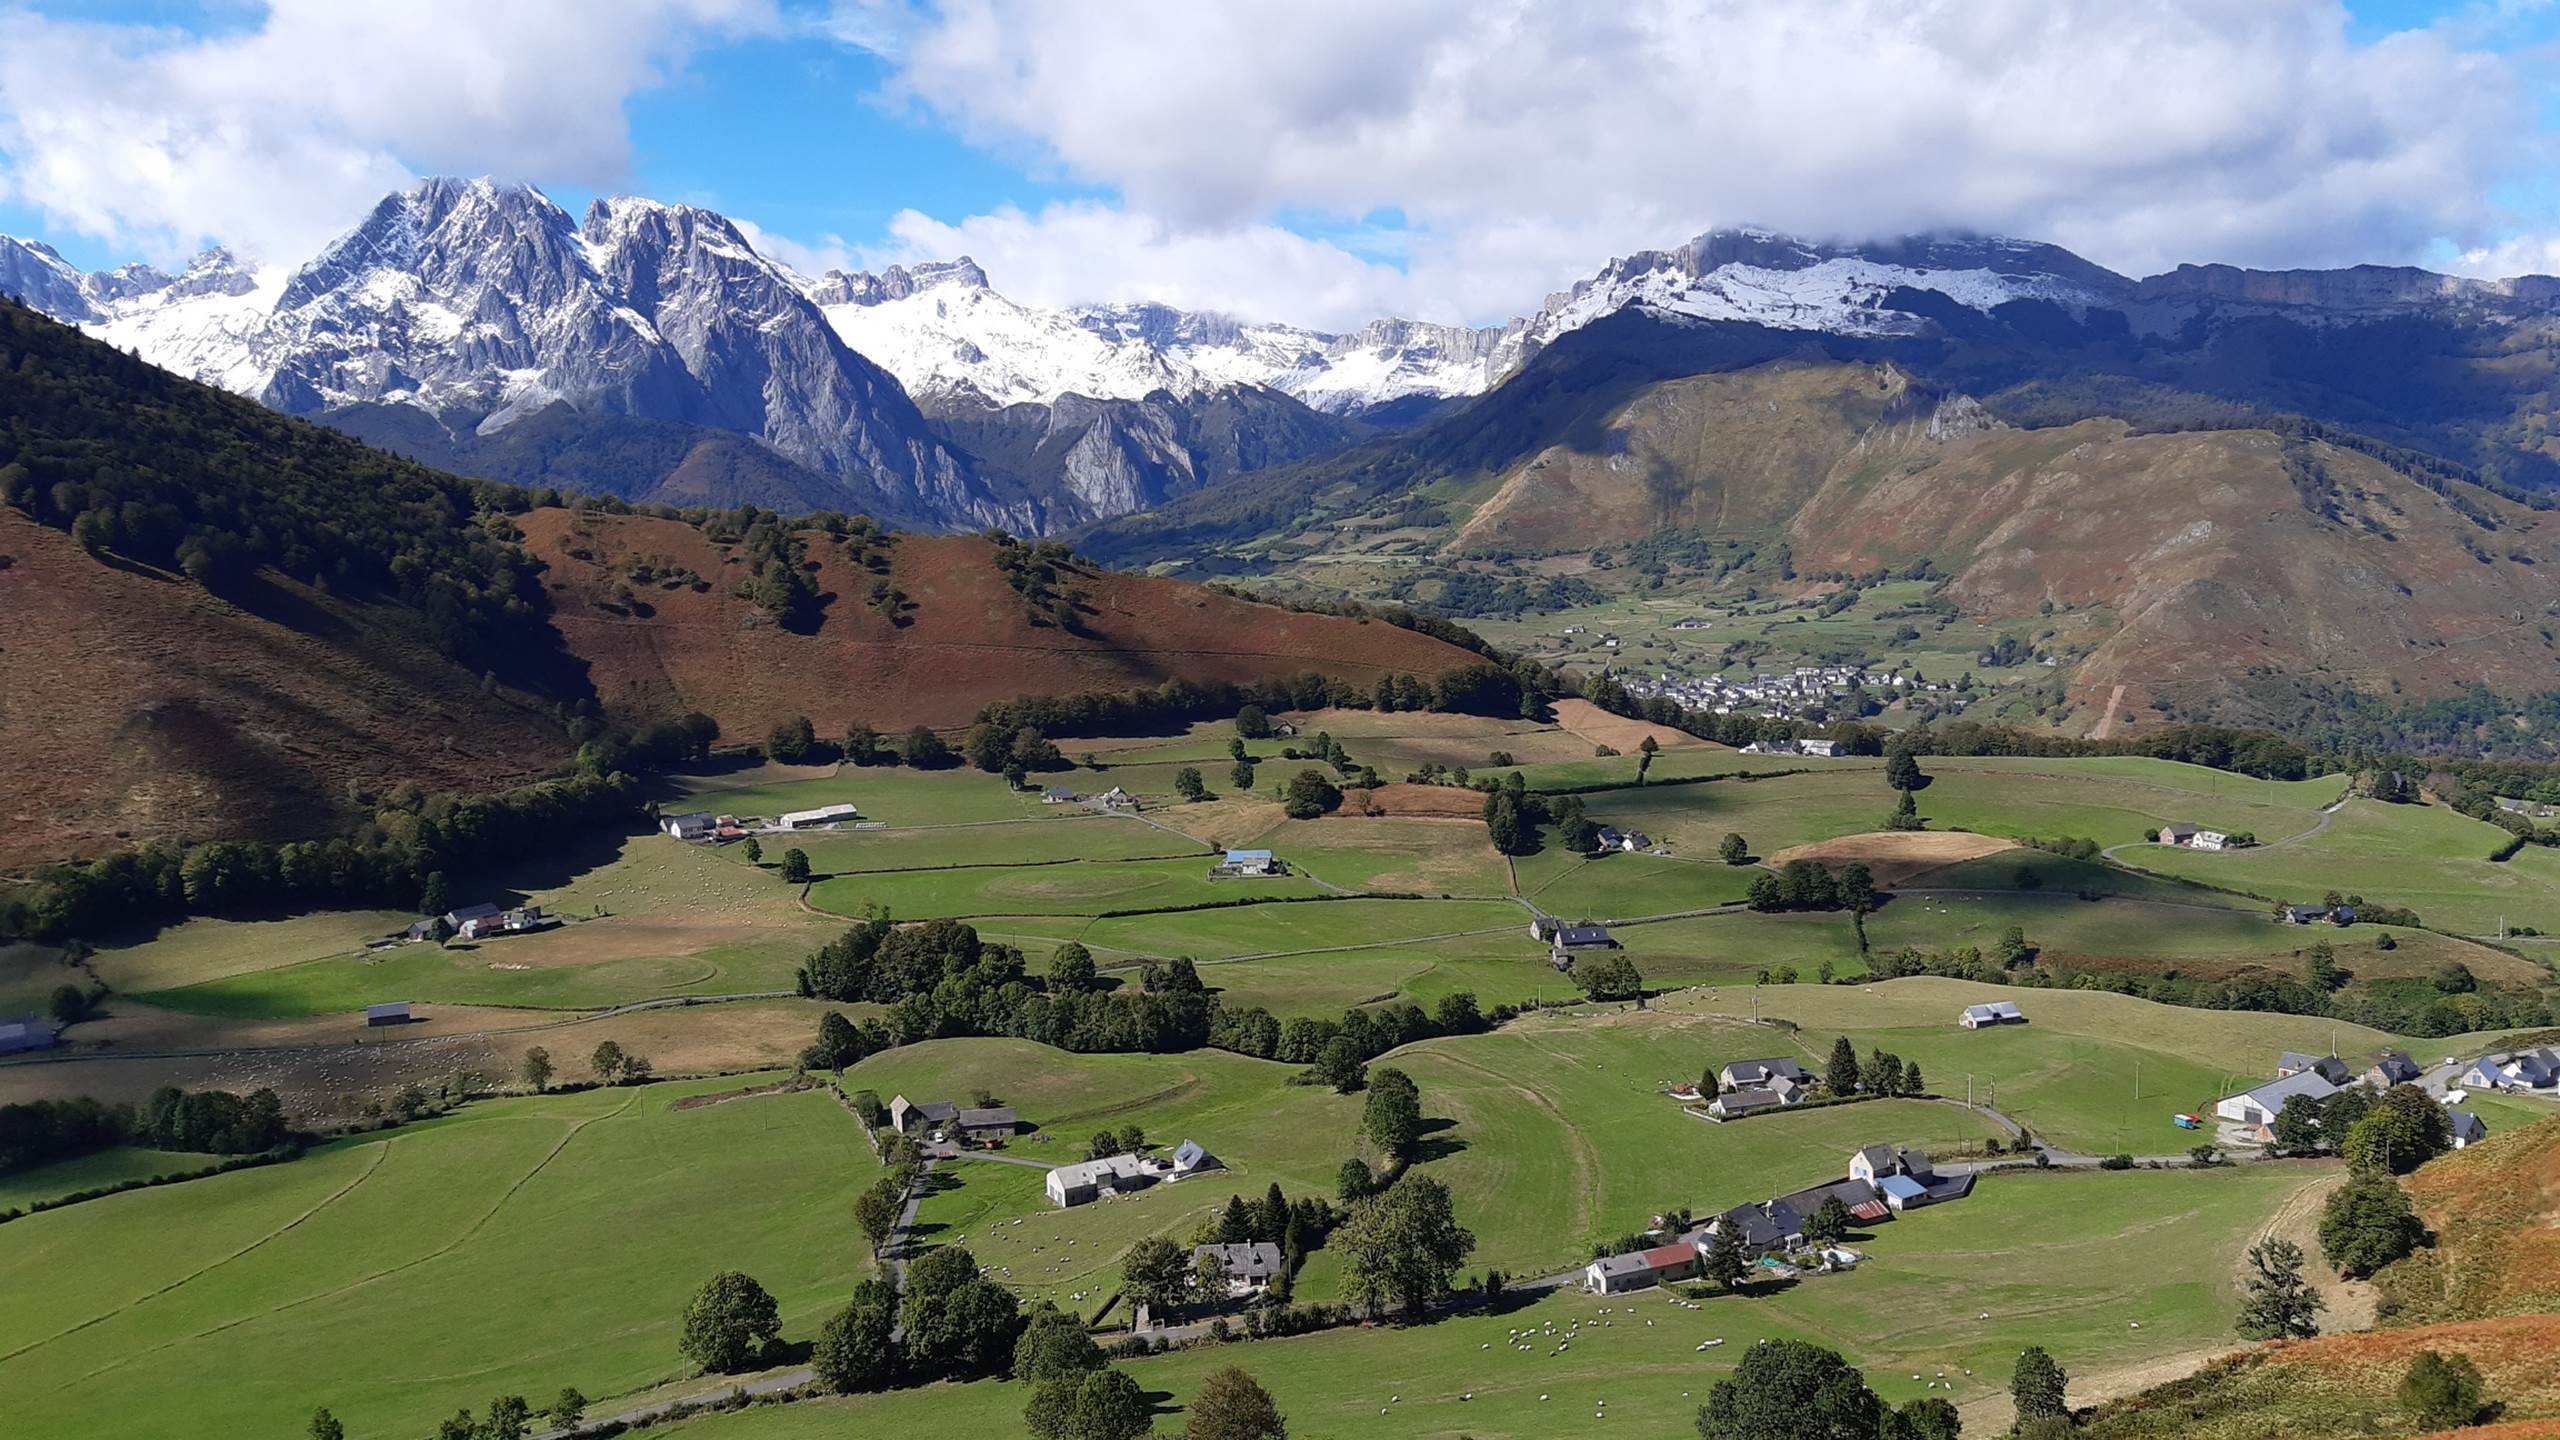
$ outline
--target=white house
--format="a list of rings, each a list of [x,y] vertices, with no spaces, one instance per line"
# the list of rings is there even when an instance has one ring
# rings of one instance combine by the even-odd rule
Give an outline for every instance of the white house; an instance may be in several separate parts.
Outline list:
[[[2547,1049],[2487,1055],[2474,1062],[2456,1079],[2455,1084],[2465,1088],[2508,1089],[2523,1088],[2534,1089],[2550,1087],[2560,1082],[2560,1052]]]
[[[2198,829],[2190,842],[2193,849],[2211,851],[2220,851],[2226,848],[2229,838],[2226,833],[2207,829]]]
[[[713,833],[716,818],[709,812],[689,812],[675,815],[660,815],[659,827],[663,834],[686,842],[708,838]]]
[[[1281,1249],[1270,1241],[1232,1244],[1215,1244],[1193,1247],[1195,1267],[1203,1256],[1213,1257],[1226,1275],[1230,1296],[1239,1298],[1264,1293],[1286,1264]]]
[[[1592,1294],[1617,1294],[1658,1285],[1667,1280],[1690,1278],[1698,1273],[1701,1253],[1695,1243],[1675,1242],[1641,1251],[1599,1258],[1586,1267],[1583,1287]]]
[[[2220,1118],[2244,1125],[2270,1125],[2288,1101],[2298,1096],[2324,1102],[2341,1088],[2316,1071],[2305,1071],[2274,1080],[2245,1092],[2222,1099],[2216,1103],[2215,1113]]]
[[[1284,873],[1273,852],[1267,849],[1230,849],[1225,851],[1223,860],[1213,865],[1209,871],[1210,878],[1272,877]]]
[[[1826,758],[1836,758],[1840,752],[1839,743],[1828,740],[1816,740],[1809,739],[1797,741],[1797,749],[1801,755]]]
[[[1118,1194],[1145,1188],[1158,1179],[1156,1168],[1140,1155],[1126,1153],[1059,1167],[1048,1172],[1043,1185],[1051,1204],[1064,1208],[1085,1204],[1107,1194]]]

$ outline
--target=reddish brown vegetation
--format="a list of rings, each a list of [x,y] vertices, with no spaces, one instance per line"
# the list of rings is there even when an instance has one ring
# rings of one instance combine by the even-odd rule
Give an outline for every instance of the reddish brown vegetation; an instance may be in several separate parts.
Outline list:
[[[1109,572],[1076,577],[1088,601],[1075,631],[1032,623],[1026,605],[995,567],[991,543],[975,537],[901,537],[891,548],[891,572],[877,576],[832,545],[812,542],[819,591],[832,595],[813,634],[791,634],[734,592],[746,577],[745,563],[691,527],[675,521],[546,510],[522,518],[529,547],[546,560],[555,622],[613,713],[708,712],[735,738],[758,737],[776,721],[804,714],[827,736],[860,719],[882,730],[966,724],[985,703],[1019,695],[1136,688],[1177,678],[1241,682],[1317,671],[1366,686],[1387,672],[1435,675],[1476,659],[1458,647],[1380,622],[1300,614],[1238,600],[1183,582]],[[617,603],[626,566],[643,557],[690,569],[710,583],[707,589],[630,587],[647,613]],[[865,602],[881,579],[908,597],[900,625]]]
[[[568,744],[545,707],[482,694],[477,678],[440,658],[401,610],[354,605],[272,578],[233,606],[185,579],[92,558],[65,535],[0,508],[0,697],[0,864],[16,865],[108,851],[158,836],[292,838],[336,831],[349,816],[349,784],[375,791],[409,780],[429,789],[490,789],[518,782],[560,763]]]

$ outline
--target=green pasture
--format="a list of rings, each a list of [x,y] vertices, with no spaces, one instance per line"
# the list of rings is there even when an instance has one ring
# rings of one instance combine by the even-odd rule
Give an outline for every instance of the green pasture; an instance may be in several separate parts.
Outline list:
[[[1654,1213],[1685,1206],[1703,1214],[1841,1176],[1854,1149],[1872,1142],[1915,1144],[1933,1151],[1969,1147],[1996,1133],[1987,1121],[1954,1107],[1915,1101],[1876,1101],[1717,1124],[1691,1116],[1662,1093],[1666,1086],[1735,1060],[1791,1055],[1818,1069],[1820,1057],[1800,1054],[1777,1031],[1710,1018],[1630,1016],[1622,1022],[1580,1023],[1554,1017],[1527,1019],[1496,1033],[1422,1042],[1377,1063],[1403,1068],[1420,1086],[1425,1117],[1452,1122],[1429,1138],[1442,1153],[1423,1167],[1452,1188],[1461,1216],[1480,1236],[1478,1260],[1521,1276],[1551,1272],[1588,1261],[1591,1245],[1639,1230]]]
[[[1498,896],[1507,893],[1512,881],[1503,857],[1493,849],[1484,826],[1475,820],[1340,816],[1312,823],[1289,820],[1250,840],[1249,847],[1270,849],[1295,870],[1323,884],[1342,889],[1433,895]]]
[[[2228,1340],[2235,1261],[2268,1217],[2316,1172],[2271,1166],[2263,1170],[2000,1177],[1983,1183],[1972,1198],[1891,1221],[1858,1243],[1872,1258],[1855,1271],[1737,1297],[1707,1296],[1690,1308],[1664,1290],[1602,1298],[1565,1291],[1504,1312],[1461,1315],[1423,1326],[1358,1330],[1194,1349],[1124,1363],[1158,1403],[1157,1433],[1177,1432],[1183,1404],[1213,1369],[1244,1367],[1272,1392],[1295,1434],[1386,1440],[1528,1440],[1532,1437],[1688,1433],[1708,1390],[1757,1339],[1791,1337],[1843,1350],[1892,1403],[1935,1395],[1963,1404],[2004,1392],[2016,1353],[2042,1344],[2078,1377],[2180,1356]],[[930,1427],[956,1434],[1011,1434],[1020,1423],[1023,1389],[1006,1381],[740,1411],[676,1426],[684,1440],[802,1440]],[[1523,1328],[1541,1336],[1526,1354],[1509,1342]]]
[[[1080,861],[1029,867],[994,867],[838,876],[813,885],[809,902],[819,909],[850,916],[875,903],[902,919],[1006,915],[1091,915],[1107,910],[1164,908],[1239,900],[1313,897],[1325,892],[1301,876],[1214,881],[1206,877],[1212,858],[1205,854],[1169,861]]]
[[[87,1191],[138,1180],[201,1171],[221,1162],[221,1156],[121,1146],[0,1176],[0,1212]]]
[[[1989,1101],[1996,1084],[1998,1108],[2058,1145],[2087,1153],[2180,1154],[2196,1141],[2194,1134],[2176,1129],[2170,1117],[2270,1079],[2280,1052],[2337,1053],[2361,1065],[2386,1048],[2428,1057],[2475,1052],[2492,1037],[2411,1039],[2319,1017],[2169,1007],[2106,992],[1993,986],[1929,977],[1913,977],[1864,985],[1760,987],[1759,1014],[1798,1024],[1805,1049],[1826,1055],[1833,1036],[1848,1033],[1864,1055],[1877,1046],[1921,1063],[1931,1091],[1960,1099],[1971,1074],[1977,1100]],[[2030,1019],[2027,1025],[1966,1032],[1954,1023],[1964,1005],[1995,999],[2013,1000]],[[1742,996],[1669,996],[1656,1007],[1675,1014],[1697,1010],[1740,1011]]]
[[[409,944],[379,953],[305,962],[138,996],[150,1004],[194,1014],[243,1019],[352,1014],[371,1004],[397,1001],[586,1010],[682,995],[790,992],[797,970],[824,935],[814,927],[805,933],[742,932],[744,939],[698,951],[557,965],[529,964],[541,936],[504,937],[475,944]],[[611,926],[609,919],[582,925]]]
[[[1078,807],[1073,824],[1048,819],[874,831],[815,831],[803,835],[762,837],[763,866],[777,865],[784,850],[796,847],[808,854],[813,872],[821,876],[973,866],[1020,865],[1075,859],[1110,861],[1205,854],[1208,848],[1132,818],[1095,815]],[[714,852],[744,865],[741,846],[727,845]]]
[[[774,818],[784,813],[849,802],[861,809],[861,819],[896,826],[925,826],[1036,818],[1065,818],[1069,808],[1043,805],[1038,788],[1052,784],[1099,789],[1076,775],[1034,776],[1029,790],[1014,792],[1002,777],[962,766],[922,771],[899,766],[847,767],[770,767],[749,777],[754,783],[736,784],[733,777],[682,777],[675,781],[680,797],[663,803],[667,809],[697,808],[746,817]]]
[[[2433,807],[2390,805],[2359,798],[2337,813],[2324,831],[2291,844],[2217,853],[2151,847],[2119,857],[2146,869],[2294,901],[2317,901],[2329,890],[2414,909],[2427,925],[2473,935],[2493,935],[2501,922],[2560,932],[2560,850],[2528,845],[2506,862],[2488,859],[2511,838],[2496,826]]]
[[[1519,927],[1524,938],[1528,912],[1506,900],[1437,901],[1348,898],[1298,903],[1241,906],[1097,919],[1062,938],[1080,939],[1099,957],[1188,955],[1203,959],[1376,945]]]
[[[508,1392],[544,1398],[568,1383],[596,1396],[620,1393],[683,1373],[677,1320],[691,1292],[719,1268],[746,1270],[777,1295],[788,1332],[804,1338],[870,1264],[846,1208],[875,1167],[845,1109],[821,1092],[750,1098],[679,1111],[676,1101],[755,1083],[735,1079],[481,1103],[447,1119],[326,1146],[300,1161],[110,1197],[0,1226],[0,1278],[15,1299],[0,1311],[0,1385],[11,1397],[11,1433],[39,1437],[94,1435],[103,1416],[122,1437],[297,1434],[324,1404],[356,1435],[424,1434],[439,1417]]]
[[[1743,900],[1759,869],[1633,853],[1607,853],[1594,857],[1577,856],[1554,843],[1551,830],[1548,845],[1536,854],[1514,860],[1522,894],[1550,913],[1569,918],[1629,918],[1701,909]]]

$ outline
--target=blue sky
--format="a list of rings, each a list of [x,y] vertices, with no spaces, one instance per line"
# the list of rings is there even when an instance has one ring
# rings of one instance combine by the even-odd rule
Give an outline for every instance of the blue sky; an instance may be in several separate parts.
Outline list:
[[[1842,0],[1835,5],[1585,7],[1562,0],[1306,0],[1290,6],[1131,0],[456,0],[410,8],[320,0],[0,0],[0,232],[40,237],[91,269],[140,257],[168,265],[215,241],[278,265],[299,262],[385,191],[425,173],[486,173],[538,184],[573,210],[615,191],[713,207],[750,224],[768,250],[803,268],[975,254],[1000,287],[1034,300],[1147,299],[1334,326],[1389,312],[1476,322],[1519,312],[1613,256],[1737,222],[1840,237],[1965,228],[2051,239],[2131,274],[2194,259],[2274,266],[2416,261],[2483,274],[2559,269],[2560,2],[2383,0]]]

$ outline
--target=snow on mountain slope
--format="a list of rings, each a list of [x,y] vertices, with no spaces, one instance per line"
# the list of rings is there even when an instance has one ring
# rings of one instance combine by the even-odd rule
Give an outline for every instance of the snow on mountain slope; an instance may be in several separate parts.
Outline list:
[[[1931,327],[1929,319],[1887,304],[1896,289],[1932,291],[1984,313],[2013,300],[2044,300],[2076,311],[2123,302],[2132,283],[2053,246],[2003,239],[1916,238],[1867,246],[1829,246],[1756,230],[1719,230],[1702,235],[1676,250],[1643,252],[1613,261],[1590,279],[1551,297],[1539,314],[1525,322],[1521,360],[1563,334],[1631,305],[1695,319],[1756,324],[1771,328],[1873,336],[1917,334]]]
[[[932,432],[896,380],[840,342],[788,270],[762,258],[728,219],[700,209],[626,198],[596,202],[582,225],[536,188],[479,180],[430,179],[386,197],[357,225],[291,274],[253,274],[223,251],[208,252],[175,279],[137,267],[85,277],[65,293],[49,252],[20,244],[0,255],[12,279],[44,289],[40,307],[180,374],[251,396],[291,414],[322,414],[349,405],[415,405],[449,426],[489,433],[558,403],[594,417],[627,415],[739,431],[824,474],[871,487],[882,514],[949,524],[1042,527],[1040,511],[1021,497],[991,494]]]
[[[1491,383],[1489,336],[1503,333],[1387,320],[1342,336],[1147,303],[1048,308],[1018,302],[992,288],[983,269],[965,258],[867,273],[830,271],[808,291],[846,343],[894,373],[921,402],[933,407],[1055,404],[1065,396],[1137,401],[1162,390],[1184,399],[1229,386],[1270,387],[1329,414],[1354,414],[1416,393],[1438,398],[1479,393]]]
[[[1186,395],[1199,389],[1199,376],[1144,344],[1122,341],[1079,325],[1069,313],[1023,305],[990,288],[984,272],[965,257],[953,263],[890,268],[880,273],[830,271],[808,293],[846,344],[895,375],[919,402],[931,405],[973,404],[992,409],[1020,403],[1051,405],[1070,393],[1097,399],[1140,399],[1160,389]]]

